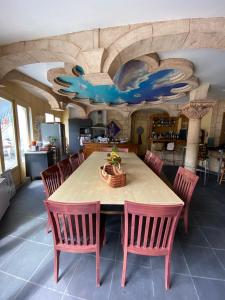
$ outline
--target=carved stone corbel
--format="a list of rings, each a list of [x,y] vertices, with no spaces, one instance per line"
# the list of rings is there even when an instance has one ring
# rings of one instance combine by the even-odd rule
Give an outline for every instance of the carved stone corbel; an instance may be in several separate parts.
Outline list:
[[[200,119],[208,113],[211,108],[215,105],[215,101],[211,101],[193,101],[185,105],[181,108],[183,114],[190,119]]]

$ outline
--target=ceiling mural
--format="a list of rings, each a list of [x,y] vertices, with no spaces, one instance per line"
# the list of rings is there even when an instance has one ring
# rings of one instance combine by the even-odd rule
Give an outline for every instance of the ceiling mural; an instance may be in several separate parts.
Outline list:
[[[183,59],[170,59],[162,61],[159,61],[158,66],[152,69],[152,66],[148,64],[147,60],[142,57],[129,61],[120,67],[113,79],[113,83],[109,85],[103,84],[96,85],[85,79],[83,67],[77,65],[72,70],[74,75],[64,74],[54,77],[53,87],[55,85],[54,91],[78,101],[82,101],[82,99],[89,99],[92,104],[97,103],[113,105],[123,104],[134,105],[146,102],[152,102],[156,103],[181,98],[189,91],[198,86],[198,81],[193,75],[193,66],[191,62]]]

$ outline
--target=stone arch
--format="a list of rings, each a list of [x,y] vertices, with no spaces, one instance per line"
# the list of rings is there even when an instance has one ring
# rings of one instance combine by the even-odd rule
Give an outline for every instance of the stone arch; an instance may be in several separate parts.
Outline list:
[[[156,111],[158,111],[166,113],[171,116],[176,116],[180,114],[180,110],[178,106],[174,104],[170,104],[166,103],[165,104],[161,103],[158,104],[141,106],[134,106],[136,107],[132,109],[129,114],[129,117],[132,118],[132,114],[133,116],[135,112],[143,110],[149,110],[153,112]]]
[[[47,100],[52,110],[65,110],[64,99],[58,95],[53,93],[51,89],[47,87],[43,84],[29,77],[18,71],[14,70],[10,72],[4,77],[4,78],[2,82],[6,84],[8,83],[6,82],[17,82],[21,84],[22,86],[26,87],[30,90],[33,91]]]
[[[54,39],[44,39],[40,40],[23,42],[20,42],[5,46],[0,47],[0,79],[6,74],[10,71],[22,65],[43,62],[62,61],[67,63],[78,64],[80,63],[78,58],[80,50],[80,48],[74,44],[70,42],[64,40]]]
[[[81,105],[77,104],[73,102],[70,102],[67,106],[68,109],[73,109],[72,113],[70,110],[70,117],[75,118],[87,119],[88,117],[88,115],[85,109],[86,108]]]
[[[224,38],[225,30],[225,18],[219,18],[193,19],[187,19],[171,21],[158,22],[147,24],[134,29],[131,28],[129,32],[121,36],[110,45],[107,49],[108,56],[105,60],[103,67],[103,71],[109,74],[112,79],[116,72],[121,65],[132,59],[151,53],[162,51],[169,51],[181,48],[212,48],[225,49],[225,42]]]

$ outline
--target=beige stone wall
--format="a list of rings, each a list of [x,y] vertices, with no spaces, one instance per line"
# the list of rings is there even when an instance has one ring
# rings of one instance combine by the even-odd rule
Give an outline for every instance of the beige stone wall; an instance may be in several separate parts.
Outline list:
[[[121,131],[117,134],[116,138],[120,139],[121,138],[126,138],[129,140],[130,140],[131,128],[131,122],[130,117],[126,117],[119,113],[118,111],[114,110],[110,110],[108,111],[107,112],[107,125],[110,121],[114,121],[121,129]]]
[[[214,139],[214,145],[217,146],[219,145],[221,132],[223,116],[223,114],[225,111],[225,101],[218,101],[214,107],[212,112],[211,127],[210,125],[209,137],[215,138]]]

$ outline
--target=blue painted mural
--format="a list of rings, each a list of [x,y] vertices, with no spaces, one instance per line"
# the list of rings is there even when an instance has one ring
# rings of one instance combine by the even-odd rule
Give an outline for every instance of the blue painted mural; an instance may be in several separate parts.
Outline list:
[[[183,82],[175,83],[171,82],[170,78],[173,74],[177,74],[179,71],[173,68],[160,70],[153,73],[148,73],[148,67],[144,62],[136,60],[132,60],[123,65],[117,72],[113,79],[113,85],[94,85],[84,79],[83,75],[84,75],[83,69],[79,66],[74,67],[79,76],[75,77],[63,75],[56,78],[57,82],[63,87],[59,91],[60,93],[69,95],[71,93],[76,93],[76,99],[81,99],[88,98],[96,103],[120,104],[124,103],[133,104],[138,104],[143,101],[147,101],[151,102],[160,100],[160,96],[171,96],[175,94],[171,90],[175,88],[183,88],[188,84]]]

